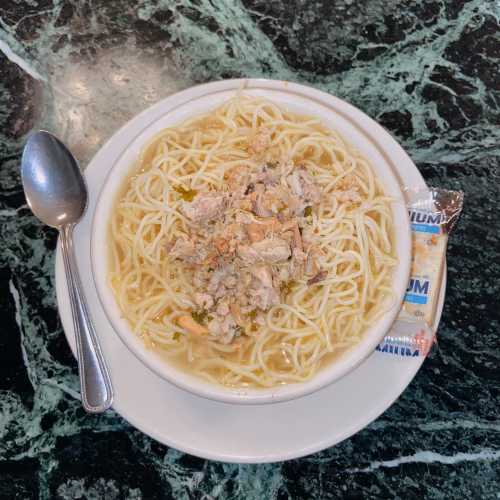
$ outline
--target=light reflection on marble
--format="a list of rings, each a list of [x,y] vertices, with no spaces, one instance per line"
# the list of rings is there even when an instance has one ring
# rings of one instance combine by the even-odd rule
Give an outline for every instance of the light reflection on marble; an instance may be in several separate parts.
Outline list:
[[[92,156],[111,135],[133,117],[146,108],[173,93],[188,86],[188,82],[170,60],[142,54],[128,43],[122,48],[99,49],[91,61],[86,60],[65,65],[50,77],[49,86],[44,95],[46,112],[39,124],[40,128],[47,128],[53,131],[65,141],[84,166]]]

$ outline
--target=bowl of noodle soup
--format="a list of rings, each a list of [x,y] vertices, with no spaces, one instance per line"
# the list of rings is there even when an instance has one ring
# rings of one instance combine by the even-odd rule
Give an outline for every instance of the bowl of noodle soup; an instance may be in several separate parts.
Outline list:
[[[142,362],[166,380],[197,395],[224,402],[259,404],[288,400],[309,394],[345,375],[370,355],[389,329],[400,308],[408,278],[410,262],[410,230],[401,190],[387,158],[363,134],[360,124],[346,123],[339,111],[343,101],[295,84],[310,95],[297,95],[287,86],[279,91],[249,87],[239,91],[225,90],[191,98],[187,90],[177,106],[167,103],[164,117],[143,130],[114,165],[99,195],[92,230],[91,255],[94,280],[102,306],[119,337]],[[313,99],[317,93],[331,106]]]

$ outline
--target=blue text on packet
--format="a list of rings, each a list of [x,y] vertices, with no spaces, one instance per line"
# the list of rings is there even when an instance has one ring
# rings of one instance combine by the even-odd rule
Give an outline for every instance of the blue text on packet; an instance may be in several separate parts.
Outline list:
[[[439,230],[439,226],[436,226],[424,224],[420,224],[412,223],[411,226],[413,231],[420,232],[425,232],[430,233],[439,234],[440,228]]]
[[[406,302],[420,304],[426,304],[427,302],[427,298],[426,296],[422,296],[406,293],[404,299]]]

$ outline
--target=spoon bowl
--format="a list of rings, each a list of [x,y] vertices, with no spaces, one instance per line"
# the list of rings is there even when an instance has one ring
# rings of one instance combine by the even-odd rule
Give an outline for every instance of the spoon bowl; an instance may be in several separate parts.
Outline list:
[[[53,135],[45,131],[40,131],[30,136],[23,151],[21,172],[23,185],[28,203],[34,214],[47,225],[58,228],[65,224],[78,222],[84,214],[88,199],[86,185],[75,158],[62,142]]]

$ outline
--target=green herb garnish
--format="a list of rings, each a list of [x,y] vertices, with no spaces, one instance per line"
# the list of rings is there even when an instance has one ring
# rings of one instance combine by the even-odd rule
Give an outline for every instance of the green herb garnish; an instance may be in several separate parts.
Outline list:
[[[173,188],[176,192],[180,194],[181,198],[185,201],[192,202],[197,193],[197,191],[193,189],[189,189],[187,190],[181,186],[174,186]]]
[[[282,294],[287,295],[290,293],[296,284],[297,283],[293,280],[292,280],[285,282],[280,286],[280,290]]]
[[[203,310],[201,311],[193,311],[191,314],[192,318],[198,323],[201,325],[204,325],[207,318],[207,311]]]
[[[307,217],[311,216],[312,214],[312,208],[311,206],[307,206],[306,208],[305,206],[304,212],[304,216]]]
[[[181,333],[179,332],[174,332],[173,336],[173,340],[175,341],[179,341],[181,336]]]

